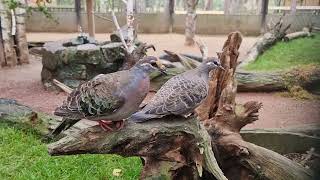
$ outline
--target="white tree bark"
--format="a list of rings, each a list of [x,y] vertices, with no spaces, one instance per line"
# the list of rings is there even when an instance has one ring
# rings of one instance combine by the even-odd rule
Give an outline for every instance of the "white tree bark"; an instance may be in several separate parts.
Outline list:
[[[11,33],[12,27],[11,13],[5,3],[5,0],[0,0],[0,10],[1,26],[3,45],[5,61],[4,64],[7,66],[15,66],[17,63],[16,50],[15,52],[14,45],[14,41],[13,37]]]
[[[211,10],[212,10],[213,0],[205,0],[205,8],[204,9],[208,11]]]
[[[185,45],[190,46],[194,45],[195,43],[194,39],[196,28],[196,18],[197,16],[196,11],[196,7],[198,3],[198,0],[186,0],[187,7],[187,11],[185,23]]]
[[[173,18],[174,8],[175,0],[166,0],[165,5],[165,12],[166,20],[169,25],[169,33],[172,33],[173,29]]]
[[[26,12],[25,8],[19,7],[18,6],[15,10],[16,22],[16,31],[15,40],[18,51],[17,54],[20,65],[21,64],[29,63],[29,54],[27,41],[26,34],[26,29],[25,22]],[[23,0],[19,0],[20,3],[23,4],[26,2]]]
[[[130,52],[131,54],[134,49],[134,0],[128,0],[127,3],[127,16],[128,38],[127,44],[129,52],[129,54]]]
[[[296,12],[296,10],[297,0],[291,0],[291,13],[293,16]]]

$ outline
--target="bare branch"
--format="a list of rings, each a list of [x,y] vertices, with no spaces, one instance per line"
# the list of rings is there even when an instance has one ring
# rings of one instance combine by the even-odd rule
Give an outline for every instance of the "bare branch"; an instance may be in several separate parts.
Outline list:
[[[116,17],[114,13],[114,11],[112,11],[112,15],[113,21],[119,33],[119,34],[121,41],[123,44],[126,50],[129,52],[129,49],[125,41],[120,27]]]
[[[202,61],[206,61],[208,57],[208,49],[206,45],[200,40],[202,39],[198,39],[196,42],[196,43],[198,46],[201,52],[202,56]]]
[[[99,15],[95,13],[94,14],[95,16],[104,20],[111,22],[114,22],[112,20],[105,17]]]
[[[60,88],[65,92],[69,94],[74,90],[61,82],[55,79],[53,79],[53,83]]]
[[[126,0],[122,0],[123,3],[127,4],[127,1]]]

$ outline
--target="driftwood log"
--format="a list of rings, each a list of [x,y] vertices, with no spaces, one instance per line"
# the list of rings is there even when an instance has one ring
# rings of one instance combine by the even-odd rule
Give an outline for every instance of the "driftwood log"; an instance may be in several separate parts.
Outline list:
[[[235,77],[237,81],[237,92],[267,92],[289,90],[294,86],[298,86],[308,90],[312,90],[316,84],[320,82],[320,67],[316,66],[306,66],[304,67],[294,68],[286,71],[264,72],[247,71],[241,70],[235,72]],[[185,69],[181,68],[168,68],[167,72],[167,76],[154,76],[151,82],[152,91],[156,91],[158,89],[170,78],[185,71]]]
[[[304,67],[294,68],[290,70],[286,71],[270,72],[254,72],[242,71],[236,72],[236,78],[238,82],[238,92],[247,92],[252,91],[257,92],[261,91],[266,92],[274,91],[289,90],[294,86],[298,86],[308,90],[312,90],[316,84],[320,82],[320,66],[306,66]]]
[[[311,34],[312,26],[311,28],[305,27],[301,30],[303,31],[300,31],[292,33],[285,35],[285,38],[284,36],[283,41],[287,42],[291,40],[303,37],[310,37],[313,35]]]
[[[224,45],[223,50],[219,55],[222,64],[226,70],[224,72],[220,71],[211,72],[210,89],[208,98],[205,101],[197,110],[198,118],[200,121],[194,118],[187,119],[176,117],[168,117],[164,119],[138,124],[128,121],[123,129],[119,131],[106,133],[97,126],[91,127],[65,137],[49,145],[48,150],[51,155],[62,155],[92,153],[95,154],[119,154],[125,156],[139,156],[144,159],[141,179],[148,179],[160,178],[169,179],[227,179],[271,179],[312,179],[312,173],[301,166],[282,156],[272,151],[247,142],[243,140],[240,134],[240,130],[246,125],[258,119],[258,111],[261,107],[261,103],[251,101],[241,105],[235,103],[236,88],[235,71],[237,65],[238,49],[242,40],[240,33],[236,32],[230,34]]]
[[[256,60],[258,56],[275,44],[276,42],[280,41],[285,37],[286,33],[286,32],[290,27],[291,24],[284,26],[283,19],[283,17],[280,17],[279,21],[277,22],[273,25],[269,25],[268,31],[264,34],[260,36],[256,42],[250,49],[247,53],[245,58],[241,63],[240,65],[241,67],[246,65],[251,62]]]

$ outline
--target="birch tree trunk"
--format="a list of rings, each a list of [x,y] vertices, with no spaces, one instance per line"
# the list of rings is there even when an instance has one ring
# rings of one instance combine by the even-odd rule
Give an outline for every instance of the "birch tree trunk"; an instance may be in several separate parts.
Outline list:
[[[12,25],[11,13],[9,10],[8,12],[9,8],[5,3],[5,0],[0,0],[0,9],[1,27],[2,33],[3,47],[4,51],[5,63],[4,64],[11,67],[16,65],[17,63],[17,59],[16,52],[14,48],[14,40],[12,36],[12,31],[11,33]]]
[[[212,10],[213,1],[212,3],[213,0],[205,0],[205,10],[207,11]]]
[[[0,68],[5,65],[5,60],[4,49],[3,45],[2,32],[1,21],[1,17],[0,20]]]
[[[89,36],[93,38],[95,37],[95,26],[93,12],[94,14],[93,10],[94,12],[93,5],[93,0],[86,0],[87,10],[88,27]]]
[[[166,19],[169,25],[169,33],[172,33],[173,25],[173,20],[174,8],[175,0],[166,0],[165,5],[165,11]]]
[[[266,29],[266,17],[268,13],[268,6],[269,0],[264,0],[261,5],[262,6],[261,9],[261,33],[264,33]]]
[[[296,12],[296,10],[297,0],[291,0],[291,13],[293,16]]]
[[[15,10],[16,22],[16,32],[15,39],[17,52],[18,60],[20,64],[24,64],[29,63],[29,54],[27,40],[26,35],[25,20],[26,12],[25,8],[21,7],[17,7]],[[23,4],[26,2],[23,0],[19,0],[20,3]]]
[[[196,28],[196,18],[197,16],[196,11],[196,7],[198,3],[198,0],[186,0],[187,10],[185,26],[185,45],[190,46],[194,45],[195,43],[194,39]]]

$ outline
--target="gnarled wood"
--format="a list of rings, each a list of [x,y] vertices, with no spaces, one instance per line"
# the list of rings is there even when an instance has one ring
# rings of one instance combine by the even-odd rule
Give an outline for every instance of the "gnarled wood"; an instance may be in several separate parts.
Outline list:
[[[129,156],[139,156],[152,158],[164,163],[175,162],[175,166],[170,166],[165,174],[173,178],[175,174],[179,174],[179,171],[188,166],[196,168],[196,163],[198,163],[211,173],[214,174],[217,179],[225,179],[222,172],[219,168],[212,152],[210,138],[202,125],[195,119],[176,119],[171,118],[159,121],[152,121],[141,124],[127,122],[124,128],[119,131],[106,133],[98,126],[91,127],[72,135],[66,137],[48,146],[49,152],[52,155],[81,154],[81,153],[104,154],[117,154],[128,157]],[[144,176],[148,176],[153,169],[147,166],[142,173]],[[196,161],[195,157],[200,157],[199,162]]]
[[[199,179],[202,174],[208,179],[226,179],[224,174],[231,179],[235,178],[240,179],[261,178],[268,179],[312,179],[312,173],[288,159],[274,152],[251,144],[243,140],[240,134],[240,129],[258,119],[258,112],[262,104],[254,101],[250,101],[242,105],[235,104],[235,97],[237,88],[235,78],[235,72],[237,64],[238,50],[242,40],[241,34],[237,32],[230,34],[223,47],[222,52],[218,54],[225,71],[213,71],[210,81],[209,88],[210,89],[208,97],[203,104],[197,110],[199,117],[203,121],[197,121],[195,118],[187,119],[176,117],[170,117],[139,124],[134,123],[129,120],[126,123],[124,128],[118,131],[110,132],[104,132],[101,128],[96,126],[87,128],[77,133],[71,134],[48,146],[50,155],[61,155],[87,153],[100,154],[118,154],[124,156],[139,156],[144,158],[145,162],[141,177],[145,179],[150,179],[160,177],[158,176],[174,179],[179,179],[183,178],[192,179]],[[218,164],[215,157],[219,159],[219,165]],[[223,174],[219,167],[220,166],[223,171]]]

